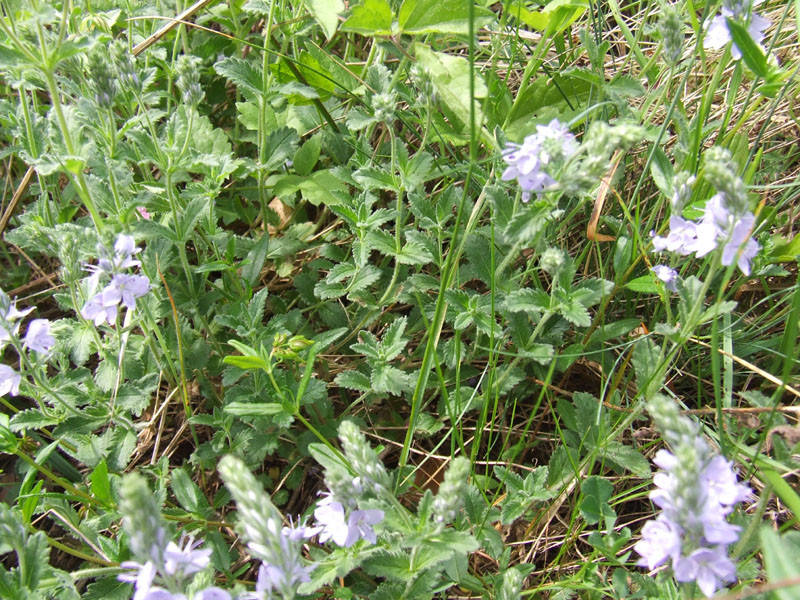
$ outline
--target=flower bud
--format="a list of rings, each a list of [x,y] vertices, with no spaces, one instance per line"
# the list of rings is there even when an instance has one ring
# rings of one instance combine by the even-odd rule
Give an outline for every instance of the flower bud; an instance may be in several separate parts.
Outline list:
[[[542,254],[539,261],[539,264],[542,269],[552,277],[556,275],[562,268],[566,262],[564,252],[556,247],[548,247]]]
[[[705,177],[718,191],[724,195],[726,206],[734,216],[739,217],[748,211],[748,201],[744,183],[738,175],[738,171],[729,150],[718,146],[713,146],[704,153],[705,165]]]
[[[672,5],[667,4],[662,7],[661,18],[660,17],[658,28],[662,38],[662,44],[663,54],[668,64],[674,67],[679,62],[685,45],[684,23],[679,11]]]
[[[131,551],[135,558],[141,562],[153,561],[157,565],[162,565],[164,561],[163,553],[167,543],[166,533],[162,525],[159,506],[144,477],[135,472],[122,477],[121,498],[119,509],[123,517],[123,527],[129,538]]]
[[[349,421],[343,421],[339,427],[339,436],[346,455],[365,490],[376,494],[388,488],[390,484],[389,476],[383,464],[375,451],[371,448],[363,434],[355,424]]]
[[[470,471],[470,461],[464,457],[460,456],[453,459],[444,477],[443,481],[433,502],[433,512],[435,523],[443,525],[453,522],[462,506]]]
[[[203,93],[200,83],[200,76],[199,71],[200,59],[194,56],[181,55],[178,59],[175,69],[176,80],[176,84],[183,96],[183,102],[192,107],[196,107],[203,98]]]

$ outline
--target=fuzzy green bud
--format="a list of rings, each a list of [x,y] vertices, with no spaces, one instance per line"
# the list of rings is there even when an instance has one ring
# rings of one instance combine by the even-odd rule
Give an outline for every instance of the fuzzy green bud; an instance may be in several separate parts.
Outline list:
[[[718,146],[713,146],[704,153],[705,167],[705,177],[718,191],[724,195],[727,208],[736,216],[744,214],[748,209],[747,194],[744,183],[738,175],[738,171],[729,150]]]
[[[178,59],[175,69],[176,80],[176,84],[182,95],[184,103],[192,107],[196,107],[203,98],[203,93],[200,83],[200,76],[199,71],[200,59],[194,56],[182,55]]]
[[[115,79],[115,73],[110,62],[105,49],[101,50],[97,49],[89,54],[88,61],[88,69],[90,84],[94,93],[94,98],[98,106],[105,108],[110,108],[117,93],[117,87]]]
[[[470,461],[464,457],[459,456],[452,460],[436,495],[433,502],[433,515],[437,524],[445,525],[454,521],[463,504],[463,499],[465,494],[470,473]]]
[[[674,66],[678,64],[682,55],[685,43],[684,22],[679,11],[672,5],[668,4],[662,7],[658,28],[662,38],[662,48],[665,59],[669,65]]]
[[[395,119],[396,98],[393,94],[386,92],[382,92],[374,95],[372,99],[372,105],[374,110],[375,118],[379,121],[390,125]]]
[[[116,73],[118,83],[120,87],[133,91],[137,91],[141,89],[141,83],[136,68],[134,58],[127,46],[122,40],[116,40],[111,44],[110,53]]]
[[[346,455],[364,490],[377,494],[388,488],[390,484],[390,478],[376,451],[371,448],[364,435],[356,425],[349,421],[343,421],[339,427],[338,433]]]
[[[144,477],[136,473],[131,473],[123,477],[121,488],[121,501],[119,507],[120,512],[123,517],[123,527],[129,538],[132,554],[141,562],[153,561],[158,565],[162,565],[164,560],[163,553],[167,543],[166,533],[162,524],[160,508]]]
[[[498,600],[519,600],[521,596],[523,577],[519,570],[515,568],[510,568],[505,571],[499,593],[497,597]]]
[[[264,491],[261,485],[241,460],[229,455],[220,460],[219,471],[228,489],[236,502],[239,513],[239,526],[252,552],[263,560],[269,561],[274,554],[273,549],[276,545],[280,548],[280,534],[282,527],[282,520],[280,514]]]
[[[673,192],[670,200],[673,215],[680,215],[685,207],[691,199],[692,191],[692,187],[695,181],[694,175],[685,171],[681,171],[674,176],[672,184]]]
[[[324,479],[326,486],[336,500],[349,508],[355,508],[358,498],[362,495],[363,491],[360,478],[355,477],[342,467],[334,466],[325,469],[325,475]]]
[[[412,80],[421,93],[421,96],[428,100],[432,105],[436,100],[436,94],[431,77],[427,70],[418,64],[414,64],[409,71],[410,76]]]
[[[551,276],[555,276],[563,267],[566,261],[565,256],[563,251],[557,248],[549,247],[542,254],[539,261],[539,264],[542,269]]]
[[[647,404],[647,409],[659,430],[662,432],[667,443],[676,448],[680,445],[696,438],[699,432],[696,424],[680,414],[674,401],[661,394],[656,394]]]

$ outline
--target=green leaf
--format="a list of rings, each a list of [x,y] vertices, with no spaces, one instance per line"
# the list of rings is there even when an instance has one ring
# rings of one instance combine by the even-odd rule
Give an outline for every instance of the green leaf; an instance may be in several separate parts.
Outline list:
[[[298,175],[305,176],[309,175],[318,161],[320,156],[322,135],[314,135],[303,144],[294,155],[293,162],[293,168]]]
[[[245,259],[241,274],[242,278],[252,287],[257,283],[260,277],[262,269],[266,261],[269,245],[269,234],[265,231],[257,242],[248,253]]]
[[[726,18],[726,22],[733,42],[739,50],[745,63],[752,72],[758,77],[764,79],[768,79],[770,75],[770,68],[768,64],[766,56],[760,46],[753,40],[745,26],[730,18]]]
[[[110,504],[111,500],[109,475],[107,465],[105,460],[101,460],[92,472],[90,478],[92,494],[98,499],[105,504]]]
[[[649,478],[651,474],[650,465],[646,458],[634,448],[617,441],[612,440],[606,443],[603,453],[606,459],[613,462],[621,469],[626,469],[638,477],[645,478]]]
[[[209,511],[210,507],[207,500],[200,489],[191,479],[183,468],[176,468],[171,471],[170,476],[170,481],[171,487],[179,504],[186,510],[192,513],[199,514],[203,514]]]
[[[513,312],[525,312],[537,315],[547,310],[550,306],[550,296],[545,292],[541,290],[529,288],[522,289],[513,291],[506,295],[504,302],[506,310]]]
[[[652,162],[650,164],[650,171],[654,182],[664,196],[671,198],[673,191],[674,168],[670,160],[660,146],[654,149]]]
[[[263,94],[263,79],[261,67],[253,61],[234,57],[227,57],[213,65],[218,73],[232,82],[243,92],[249,92],[255,96],[259,96]]]
[[[362,392],[367,392],[371,391],[371,387],[370,378],[366,375],[357,371],[352,370],[341,372],[336,376],[335,381],[336,385],[344,388]]]
[[[630,290],[639,293],[659,293],[660,287],[656,280],[654,273],[649,273],[646,275],[638,277],[628,282],[625,287]]]
[[[588,311],[584,305],[577,301],[571,301],[568,303],[560,305],[558,309],[560,314],[566,319],[575,325],[581,327],[588,327],[591,323],[591,318]]]
[[[483,122],[483,116],[478,99],[486,98],[488,94],[488,88],[479,74],[471,70],[469,61],[464,57],[435,52],[431,50],[424,44],[416,43],[413,47],[414,52],[421,65],[430,73],[434,87],[442,100],[466,128],[470,122],[470,100],[468,91],[470,87],[470,81],[474,76],[475,114],[475,119],[478,126]]]
[[[800,563],[797,558],[800,547],[795,532],[790,532],[781,536],[768,527],[762,527],[760,531],[761,550],[764,558],[764,567],[770,583],[776,585],[772,592],[778,600],[795,600],[800,593],[800,585],[788,586],[782,586],[781,581],[789,579],[796,579],[800,577]]]
[[[398,25],[403,34],[449,33],[467,35],[469,31],[469,5],[474,0],[404,0],[398,14]],[[494,19],[492,13],[487,9],[475,7],[474,31],[490,24]]]
[[[361,4],[357,5],[352,8],[351,14],[341,26],[342,31],[350,31],[360,33],[367,36],[384,35],[390,35],[392,26],[392,12],[387,0],[365,0]]]
[[[328,40],[332,38],[336,31],[338,23],[338,14],[344,11],[344,4],[342,0],[306,0],[306,4],[309,10],[322,28]]]
[[[282,404],[278,403],[259,403],[237,402],[231,402],[224,407],[224,412],[239,416],[257,417],[277,415],[285,412]]]
[[[608,503],[614,491],[613,486],[607,479],[596,476],[590,476],[583,481],[581,485],[581,491],[583,495],[583,499],[580,506],[580,511],[585,520],[590,524],[596,524],[602,519],[616,519],[616,514]]]

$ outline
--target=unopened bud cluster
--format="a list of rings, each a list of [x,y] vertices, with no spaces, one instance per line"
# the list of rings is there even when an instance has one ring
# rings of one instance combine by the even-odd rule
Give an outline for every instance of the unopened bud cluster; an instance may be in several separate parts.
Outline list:
[[[434,520],[441,525],[452,523],[455,519],[462,506],[467,487],[467,482],[471,470],[469,460],[463,457],[456,457],[452,461],[444,477],[443,481],[433,502],[433,510]]]
[[[187,106],[195,107],[203,100],[203,93],[200,83],[200,75],[199,71],[200,59],[194,56],[185,55],[181,55],[178,59],[175,69],[177,87],[182,94],[183,101]]]
[[[96,49],[88,55],[88,70],[90,81],[94,94],[94,99],[98,106],[106,109],[111,107],[117,92],[116,75],[105,51]]]
[[[378,494],[387,489],[390,484],[389,476],[376,451],[371,448],[364,435],[356,425],[349,421],[343,421],[339,428],[339,437],[351,466],[365,491]]]
[[[720,193],[724,194],[727,207],[733,213],[737,215],[742,214],[748,210],[747,194],[743,180],[738,175],[737,169],[729,150],[719,146],[713,146],[704,153],[705,168],[704,173],[706,178]]]
[[[685,43],[684,22],[679,11],[674,5],[666,4],[662,9],[658,27],[662,40],[662,45],[663,55],[667,63],[671,66],[675,66],[679,62],[682,55]]]

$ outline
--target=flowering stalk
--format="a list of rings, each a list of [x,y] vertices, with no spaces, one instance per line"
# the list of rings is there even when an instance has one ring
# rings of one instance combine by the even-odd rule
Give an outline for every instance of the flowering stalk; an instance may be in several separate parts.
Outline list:
[[[219,467],[220,474],[236,502],[239,513],[239,524],[250,551],[264,562],[259,570],[255,599],[276,591],[285,600],[295,598],[297,586],[301,583],[310,581],[310,573],[314,567],[305,565],[301,556],[302,540],[317,533],[318,529],[310,529],[303,526],[283,527],[281,514],[264,492],[262,487],[240,459],[227,455],[221,461]]]
[[[663,470],[654,476],[655,489],[649,496],[662,511],[656,518],[647,522],[642,530],[642,539],[633,547],[642,557],[637,564],[652,570],[669,562],[675,579],[680,582],[695,582],[706,596],[710,596],[726,582],[735,581],[737,569],[728,556],[727,547],[737,540],[740,528],[727,522],[726,518],[733,510],[736,504],[750,497],[750,488],[738,482],[731,462],[713,453],[693,422],[679,414],[674,403],[663,395],[657,395],[648,404],[648,409],[673,452],[661,449],[653,461]]]

